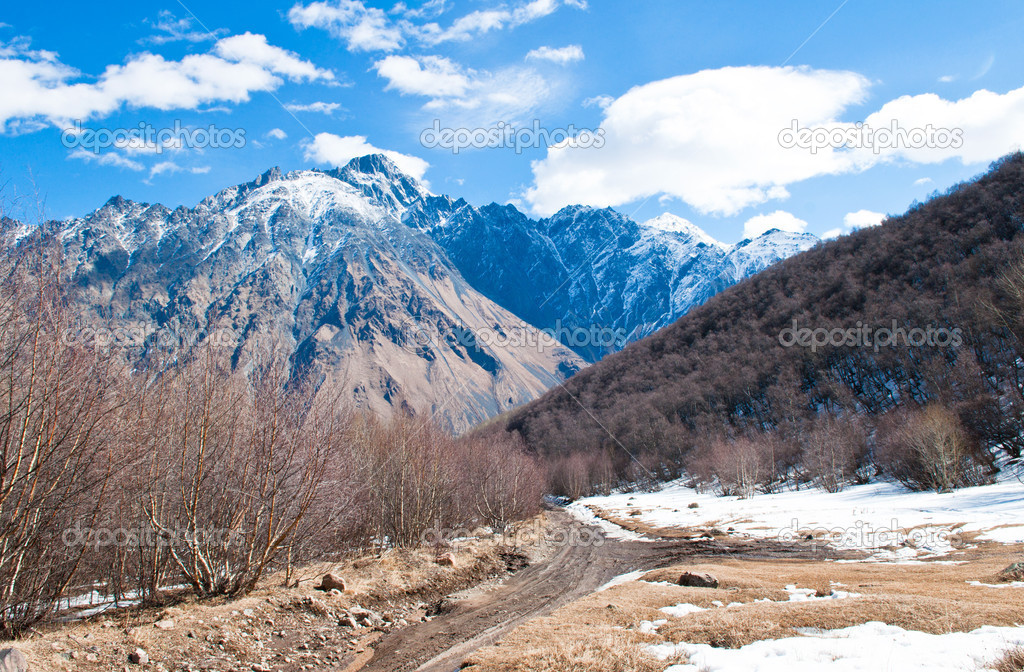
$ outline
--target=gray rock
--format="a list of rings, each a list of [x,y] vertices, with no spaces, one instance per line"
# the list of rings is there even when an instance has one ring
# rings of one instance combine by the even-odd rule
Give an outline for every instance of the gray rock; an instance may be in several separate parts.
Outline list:
[[[700,573],[684,572],[680,577],[678,581],[678,585],[688,587],[711,588],[718,588],[720,584],[717,578],[710,574],[706,573]]]
[[[28,661],[22,652],[16,648],[5,648],[0,651],[0,672],[28,672],[29,668]]]

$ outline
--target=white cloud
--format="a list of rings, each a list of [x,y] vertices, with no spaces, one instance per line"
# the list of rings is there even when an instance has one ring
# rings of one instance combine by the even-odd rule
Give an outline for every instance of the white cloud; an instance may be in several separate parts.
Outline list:
[[[313,27],[325,30],[338,39],[346,42],[350,51],[393,51],[402,47],[404,43],[401,29],[389,21],[383,10],[366,6],[359,0],[327,0],[312,3],[308,5],[295,4],[288,12],[288,19],[296,28],[306,28]]]
[[[181,171],[182,169],[179,165],[172,161],[163,161],[157,163],[150,167],[149,178],[151,179],[156,176],[166,173],[173,174]]]
[[[578,45],[570,45],[560,48],[555,48],[548,46],[543,46],[527,53],[526,60],[534,60],[549,61],[563,65],[573,62],[584,60],[584,54],[582,48]]]
[[[404,95],[416,95],[427,98],[423,108],[433,114],[448,113],[444,124],[454,127],[468,126],[483,127],[498,121],[514,122],[517,116],[536,108],[551,95],[551,86],[545,78],[530,68],[513,67],[491,72],[466,69],[446,58],[437,56],[414,57],[391,55],[375,64],[378,75],[388,80],[385,89],[397,90]]]
[[[834,228],[826,231],[821,234],[821,239],[824,240],[835,238],[843,234],[843,229],[839,228]]]
[[[115,152],[95,153],[82,149],[78,149],[71,152],[68,156],[69,159],[82,160],[88,162],[94,162],[98,165],[122,168],[134,171],[140,171],[144,170],[144,165],[137,161],[128,158]]]
[[[370,154],[382,154],[388,158],[401,170],[417,180],[422,180],[429,164],[418,157],[376,147],[366,141],[365,136],[340,136],[328,133],[318,133],[312,141],[306,141],[303,145],[305,159],[317,163],[324,163],[336,166],[343,166],[354,158]]]
[[[909,130],[935,128],[962,134],[961,146],[908,148],[904,146],[885,149],[874,157],[874,162],[900,159],[923,164],[941,163],[951,158],[959,159],[964,164],[987,163],[1021,147],[1024,142],[1024,87],[1001,94],[982,89],[963,99],[950,102],[932,93],[901,97],[886,103],[876,112],[867,116],[863,123],[874,128],[890,128],[895,122],[899,128]],[[859,159],[863,160],[868,151],[862,151]]]
[[[571,202],[612,207],[661,193],[674,195],[700,211],[732,215],[747,207],[788,196],[787,186],[817,176],[861,171],[886,162],[936,163],[955,158],[966,164],[986,163],[1020,147],[1024,140],[1024,87],[1001,95],[983,89],[962,100],[947,101],[934,94],[904,96],[886,103],[863,120],[868,128],[939,129],[962,134],[962,142],[942,146],[843,149],[823,148],[814,153],[801,147],[783,148],[779,133],[797,121],[801,127],[855,128],[855,123],[839,120],[846,109],[864,102],[871,82],[855,72],[750,66],[701,71],[635,87],[604,108],[604,148],[549,148],[547,158],[533,163],[534,185],[524,193],[536,214],[548,214]]]
[[[366,6],[362,0],[321,0],[307,5],[295,4],[287,15],[294,27],[303,29],[313,27],[325,30],[338,39],[346,43],[349,50],[393,52],[403,47],[409,38],[431,47],[449,41],[466,41],[494,31],[520,26],[552,14],[562,5],[585,9],[587,4],[581,0],[532,0],[509,7],[501,6],[473,11],[455,19],[449,26],[443,27],[436,22],[420,23],[415,20],[436,16],[444,11],[444,2],[427,2],[419,10],[411,10],[402,2],[392,8],[391,13],[404,16],[398,22],[391,21],[383,10]]]
[[[210,166],[199,166],[197,167],[193,167],[189,169],[189,172],[193,174],[206,174],[210,172],[211,168]]]
[[[745,222],[743,232],[745,238],[754,238],[772,229],[800,233],[806,231],[808,223],[786,211],[777,210],[771,213],[754,216]]]
[[[844,225],[849,229],[856,229],[875,226],[879,225],[885,218],[886,214],[863,209],[854,212],[848,213],[844,216]]]
[[[281,76],[296,81],[333,80],[333,74],[299,58],[295,54],[268,44],[264,36],[248,33],[219,40],[212,53],[187,55],[179,61],[168,61],[162,56],[146,52],[132,56],[122,65],[110,65],[92,82],[74,82],[82,76],[78,71],[60,62],[52,52],[32,51],[5,46],[0,52],[0,90],[17,91],[18,95],[0,97],[0,129],[8,127],[8,123],[43,118],[55,125],[68,125],[69,120],[102,117],[124,107],[170,109],[194,109],[200,105],[213,102],[245,102],[253,91],[271,91],[282,84]]]
[[[428,56],[417,59],[410,56],[396,56],[392,55],[374,64],[379,76],[386,78],[388,82],[385,89],[394,89],[403,94],[430,96],[436,98],[459,97],[465,94],[470,85],[469,77],[454,63],[447,58],[436,56]]]
[[[320,113],[330,115],[342,107],[339,103],[333,103],[319,101],[307,104],[288,104],[284,107],[291,112],[307,112]]]
[[[939,77],[938,81],[942,83],[951,83],[957,79],[955,75],[947,75]]]
[[[933,182],[932,178],[928,177],[923,177],[914,181],[914,186],[920,186],[932,183]]]
[[[536,213],[549,214],[572,202],[600,206],[614,206],[661,193],[672,194],[702,212],[733,214],[747,207],[787,195],[785,185],[823,173],[840,172],[848,163],[826,150],[817,154],[780,147],[777,135],[797,118],[806,126],[832,120],[847,106],[864,100],[869,82],[857,73],[753,66],[707,70],[637,86],[604,108],[604,145],[600,148],[550,148],[546,158],[533,164],[534,186],[525,192]]]
[[[216,54],[229,61],[252,64],[295,81],[333,80],[333,73],[328,70],[318,68],[308,61],[301,60],[296,54],[269,44],[265,35],[246,33],[225,38],[218,41],[214,50]]]
[[[265,134],[267,137],[279,140],[283,140],[287,138],[287,133],[279,128],[273,128]]]

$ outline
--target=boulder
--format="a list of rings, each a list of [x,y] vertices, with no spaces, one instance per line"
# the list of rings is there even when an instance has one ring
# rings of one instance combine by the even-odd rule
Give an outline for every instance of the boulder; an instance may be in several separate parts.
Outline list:
[[[678,581],[678,585],[688,587],[711,588],[719,588],[719,582],[717,578],[710,574],[706,573],[700,573],[684,572],[680,577]]]
[[[332,590],[337,590],[341,592],[345,592],[346,585],[343,579],[331,573],[327,573],[322,577],[320,585],[315,588],[329,593]]]
[[[1016,581],[1020,581],[1024,580],[1024,562],[1017,562],[1010,565],[999,573],[999,580],[1007,582]]]
[[[451,553],[445,553],[437,557],[436,562],[438,565],[442,566],[455,567],[455,556]]]
[[[0,651],[0,672],[28,672],[29,668],[27,659],[21,651],[15,648],[6,648]]]

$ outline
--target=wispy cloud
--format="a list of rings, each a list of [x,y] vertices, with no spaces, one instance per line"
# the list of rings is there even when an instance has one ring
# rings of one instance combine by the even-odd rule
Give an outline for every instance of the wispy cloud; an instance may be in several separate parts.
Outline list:
[[[527,53],[526,60],[548,61],[563,65],[570,63],[584,60],[584,53],[581,45],[570,45],[560,48],[555,48],[548,46],[543,46]]]
[[[292,103],[285,105],[285,109],[292,113],[305,112],[310,112],[331,115],[342,107],[339,103],[318,101],[313,103],[303,104]]]
[[[197,29],[192,18],[188,17],[179,19],[170,11],[162,10],[155,21],[148,19],[144,22],[150,25],[158,32],[152,35],[141,38],[137,42],[155,44],[159,45],[173,42],[184,41],[195,43],[216,39],[227,32],[225,29],[217,29],[211,32],[201,27]]]

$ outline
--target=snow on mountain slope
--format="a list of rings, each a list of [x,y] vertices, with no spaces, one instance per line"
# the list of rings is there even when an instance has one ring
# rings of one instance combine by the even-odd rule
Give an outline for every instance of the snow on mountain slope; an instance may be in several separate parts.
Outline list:
[[[485,295],[540,327],[561,330],[562,340],[591,362],[672,322],[723,289],[779,260],[817,244],[815,236],[773,231],[734,246],[722,244],[685,219],[667,213],[639,225],[613,210],[571,205],[545,220],[534,221],[509,205],[493,204],[479,208],[445,197],[427,198],[404,213],[405,221],[429,234],[445,251],[466,278]],[[585,335],[597,326],[605,341],[598,344]]]
[[[115,198],[85,218],[48,224],[63,242],[69,272],[80,291],[80,326],[139,327],[151,338],[131,345],[131,356],[145,363],[176,355],[175,349],[215,337],[235,361],[243,361],[268,343],[283,346],[289,352],[293,378],[316,385],[336,382],[357,406],[385,414],[400,406],[404,412],[433,417],[456,432],[541,394],[584,364],[580,359],[474,289],[447,260],[443,251],[424,233],[401,224],[402,212],[429,193],[382,157],[364,157],[337,171],[269,171],[250,183],[220,191],[192,208],[171,209]],[[465,335],[512,331],[518,328],[534,333],[534,346],[506,347],[481,342]]]

